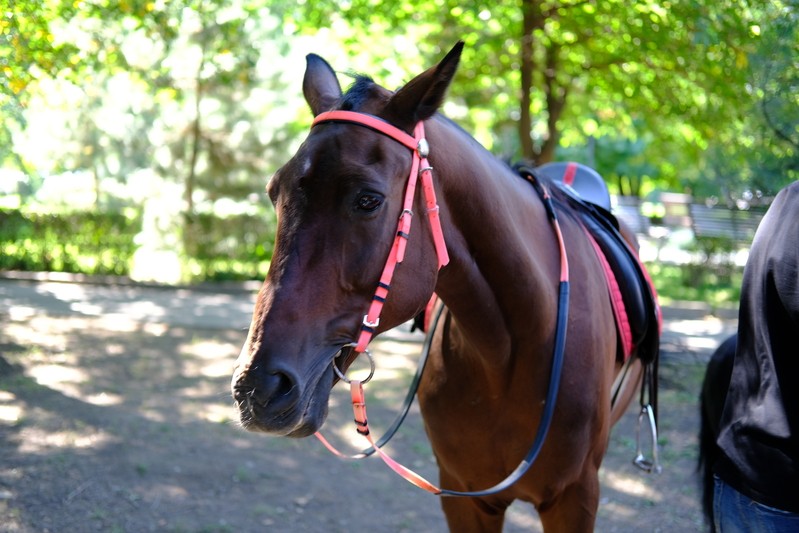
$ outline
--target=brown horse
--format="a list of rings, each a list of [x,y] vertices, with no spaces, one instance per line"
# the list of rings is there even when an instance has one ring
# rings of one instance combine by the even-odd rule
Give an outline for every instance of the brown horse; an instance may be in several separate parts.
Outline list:
[[[552,359],[560,271],[559,246],[541,199],[530,184],[479,145],[471,136],[436,112],[457,69],[462,47],[460,43],[439,63],[394,93],[361,76],[344,95],[332,67],[319,57],[310,54],[303,84],[304,95],[315,117],[334,108],[373,115],[411,135],[419,122],[425,125],[449,264],[440,268],[427,216],[414,216],[404,261],[398,265],[375,333],[386,331],[418,315],[436,292],[447,308],[433,333],[433,345],[418,393],[424,423],[439,466],[441,487],[462,491],[479,490],[498,483],[521,462],[542,417]],[[336,380],[332,365],[335,355],[357,338],[396,233],[411,162],[408,147],[359,123],[329,122],[314,126],[296,154],[274,176],[266,188],[278,214],[278,232],[272,264],[256,304],[248,337],[237,362],[231,386],[245,429],[305,438],[320,429],[326,417],[329,393]],[[537,461],[517,483],[496,495],[477,498],[442,497],[442,505],[452,531],[500,531],[507,507],[517,498],[534,504],[547,531],[593,531],[599,496],[598,470],[607,446],[611,426],[624,413],[640,379],[642,364],[634,362],[612,407],[611,389],[623,366],[617,359],[617,334],[601,264],[580,222],[561,201],[556,206],[571,268],[572,293],[560,389],[549,433]],[[420,195],[413,203],[413,212],[425,214],[428,209]]]

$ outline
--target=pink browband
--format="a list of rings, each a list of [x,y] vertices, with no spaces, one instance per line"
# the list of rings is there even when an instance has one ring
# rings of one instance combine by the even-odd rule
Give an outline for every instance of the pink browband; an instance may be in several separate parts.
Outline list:
[[[404,198],[403,209],[399,217],[397,232],[385,266],[368,312],[364,317],[355,351],[361,354],[365,351],[379,323],[380,315],[387,296],[396,266],[403,261],[413,214],[413,203],[418,176],[421,176],[427,211],[437,256],[439,269],[448,264],[449,260],[439,216],[439,211],[432,179],[432,167],[428,164],[429,146],[425,138],[423,122],[419,121],[414,130],[414,137],[375,116],[357,112],[337,110],[322,113],[315,117],[312,127],[324,122],[340,122],[358,124],[372,129],[393,139],[412,150],[412,163]]]

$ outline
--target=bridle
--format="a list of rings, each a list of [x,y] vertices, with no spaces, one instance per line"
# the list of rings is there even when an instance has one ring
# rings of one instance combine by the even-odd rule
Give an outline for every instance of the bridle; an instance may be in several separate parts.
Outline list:
[[[316,436],[332,453],[344,458],[362,458],[376,452],[389,467],[412,484],[437,495],[479,497],[497,493],[510,487],[526,473],[538,455],[544,443],[554,411],[563,363],[569,302],[569,269],[565,246],[555,210],[549,193],[532,171],[525,175],[541,198],[557,238],[561,261],[557,321],[553,351],[553,359],[548,389],[541,420],[530,450],[514,471],[498,484],[485,490],[464,492],[441,489],[389,457],[381,448],[400,425],[412,403],[431,342],[430,332],[425,342],[424,353],[402,412],[390,429],[391,435],[382,438],[376,443],[370,433],[367,417],[363,385],[374,374],[374,361],[368,350],[368,345],[375,333],[396,267],[403,261],[413,215],[412,209],[418,178],[421,177],[423,190],[430,227],[440,269],[449,263],[432,177],[432,168],[428,162],[429,149],[422,120],[414,127],[414,137],[376,116],[352,111],[335,110],[318,114],[311,127],[328,122],[348,123],[367,127],[400,143],[412,151],[412,162],[397,230],[392,246],[367,314],[363,318],[358,340],[350,345],[357,354],[366,353],[371,364],[371,374],[363,381],[347,379],[333,361],[333,367],[340,378],[349,383],[357,431],[367,439],[372,447],[356,455],[348,456],[338,451],[317,431]]]
[[[425,138],[424,125],[421,121],[416,125],[413,137],[376,116],[357,112],[337,110],[320,113],[313,122],[312,127],[328,122],[341,122],[365,126],[387,136],[412,150],[412,163],[409,177],[407,181],[403,204],[394,241],[367,314],[364,316],[359,336],[354,349],[357,353],[364,353],[379,323],[381,311],[389,291],[395,268],[403,261],[410,232],[413,215],[413,203],[418,179],[420,176],[433,240],[438,260],[438,269],[448,264],[449,259],[440,222],[439,211],[432,179],[432,167],[428,164],[429,146]]]

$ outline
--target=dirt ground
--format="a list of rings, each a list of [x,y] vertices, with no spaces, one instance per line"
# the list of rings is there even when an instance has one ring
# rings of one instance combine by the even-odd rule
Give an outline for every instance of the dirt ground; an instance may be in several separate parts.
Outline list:
[[[247,332],[240,327],[179,324],[116,313],[104,317],[73,304],[52,312],[32,306],[15,306],[9,292],[0,311],[0,532],[234,532],[288,531],[333,532],[358,530],[388,532],[446,530],[438,499],[397,478],[376,458],[350,463],[331,456],[315,439],[288,440],[247,433],[239,428],[229,392],[230,369]],[[735,322],[707,316],[705,309],[688,307],[668,310],[661,374],[661,457],[664,471],[659,477],[640,473],[630,464],[635,452],[635,407],[614,430],[601,474],[602,489],[597,532],[696,531],[703,530],[695,473],[698,422],[697,397],[705,362],[718,341],[731,331]],[[419,339],[404,335],[376,344],[378,373],[367,389],[370,421],[377,431],[391,422],[415,367]],[[388,448],[396,458],[435,480],[437,471],[416,408]],[[326,434],[344,447],[355,441],[344,388],[334,394]],[[516,503],[507,517],[505,532],[541,531],[533,507]]]

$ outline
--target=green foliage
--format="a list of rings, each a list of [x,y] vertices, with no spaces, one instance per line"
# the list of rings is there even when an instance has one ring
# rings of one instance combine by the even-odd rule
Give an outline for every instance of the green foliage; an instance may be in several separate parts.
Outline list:
[[[0,210],[0,269],[59,271],[76,273],[124,275],[128,273],[130,260],[136,247],[134,238],[141,228],[141,222],[138,216],[130,216],[120,213],[87,212],[60,214],[45,214],[11,210]]]
[[[575,159],[603,166],[603,160],[616,159],[603,170],[622,193],[644,194],[656,186],[688,191],[702,197],[716,196],[733,197],[752,187],[771,194],[796,178],[799,64],[796,60],[799,11],[795,2],[780,0],[762,3],[733,0],[664,3],[660,1],[546,2],[539,0],[523,0],[513,3],[489,3],[476,0],[445,0],[433,3],[409,0],[384,10],[377,0],[319,1],[287,4],[280,13],[301,33],[311,35],[342,20],[350,30],[341,39],[353,55],[363,53],[363,36],[372,34],[405,36],[402,63],[415,65],[421,55],[424,66],[434,63],[457,39],[468,43],[450,100],[459,103],[446,110],[491,149],[505,157],[524,157],[547,161],[547,148],[553,139]],[[382,76],[379,66],[391,63],[394,51],[381,46],[368,49],[376,62],[375,76]],[[620,154],[617,143],[627,143],[632,150]],[[523,59],[525,45],[531,47],[529,64]],[[529,92],[529,110],[519,104]],[[532,115],[528,126],[523,118],[527,110]],[[604,145],[593,139],[611,139]],[[525,147],[530,136],[533,148]]]
[[[0,128],[0,167],[4,148],[10,150],[4,166],[21,168],[28,174],[89,170],[98,182],[116,179],[123,187],[137,171],[152,171],[182,186],[185,211],[209,210],[209,204],[221,198],[244,201],[263,186],[263,177],[274,171],[297,136],[295,105],[284,90],[287,46],[281,29],[268,7],[253,2],[106,0],[95,2],[51,1],[45,17],[37,16],[41,1],[18,1],[11,22],[36,26],[46,42],[59,43],[59,47],[15,46],[22,65],[30,65],[30,76],[24,68],[4,68],[0,49],[0,75],[10,73],[19,110],[15,127]],[[12,116],[7,106],[0,109],[0,118]],[[111,203],[98,195],[99,207]],[[13,122],[0,120],[5,127]]]
[[[51,22],[61,18],[63,13],[57,2],[37,0],[29,1],[11,0],[0,12],[0,97],[5,104],[7,98],[15,100],[23,97],[25,88],[39,76],[55,75],[62,69],[69,65],[77,48],[68,43],[58,42],[55,38],[50,27]]]
[[[183,237],[184,251],[188,257],[188,267],[193,281],[254,280],[261,280],[265,278],[272,255],[276,226],[274,216],[252,215],[238,215],[221,218],[208,214],[192,215],[186,219]]]
[[[0,10],[0,166],[7,162],[11,166],[26,170],[24,163],[15,151],[13,142],[14,126],[25,127],[25,121],[23,112],[28,100],[26,92],[27,87],[38,77],[53,76],[68,63],[70,54],[75,51],[73,47],[55,42],[49,27],[49,20],[58,17],[58,10],[53,8],[49,3],[11,0],[9,5]]]
[[[0,210],[0,270],[53,271],[100,275],[129,275],[132,257],[139,244],[137,237],[142,230],[140,217],[108,212],[81,212],[57,214],[34,213],[17,210]],[[272,256],[275,230],[274,215],[236,215],[223,218],[208,214],[190,216],[186,221],[183,235],[187,266],[190,271],[190,281],[259,280],[265,277]]]
[[[671,301],[699,301],[707,303],[713,306],[736,305],[740,299],[740,291],[743,275],[743,268],[728,264],[716,266],[701,264],[692,264],[680,265],[664,263],[650,263],[646,266],[656,288],[661,302],[667,304]]]
[[[405,1],[390,6],[379,0],[293,2],[104,0],[96,2],[15,0],[0,20],[0,80],[5,81],[3,114],[24,121],[19,102],[28,101],[31,82],[50,76],[70,80],[87,94],[80,122],[71,126],[81,147],[61,159],[64,169],[92,167],[101,177],[129,172],[147,165],[185,184],[187,211],[193,211],[194,197],[225,187],[238,196],[250,184],[245,176],[272,171],[302,130],[296,116],[282,116],[280,133],[266,137],[253,128],[254,113],[269,114],[270,110],[254,109],[246,96],[257,87],[278,94],[285,91],[280,62],[305,35],[323,42],[332,36],[342,47],[315,51],[349,58],[339,68],[360,68],[393,87],[435,60],[459,38],[468,43],[447,111],[499,155],[547,158],[553,143],[593,151],[583,159],[601,161],[605,146],[590,139],[612,139],[635,146],[634,162],[613,164],[636,168],[613,177],[623,192],[645,191],[638,181],[658,179],[708,195],[753,185],[772,193],[797,175],[797,12],[795,3],[782,0],[760,4],[737,0],[663,3],[659,1],[549,2],[486,3],[477,0]],[[131,127],[126,138],[103,127],[104,99],[120,87],[116,76],[122,71],[150,100],[130,102]],[[10,130],[0,130],[1,147],[12,147]],[[164,128],[164,114],[177,111],[178,118]],[[32,166],[23,159],[11,157],[17,167]],[[641,159],[656,169],[641,173]],[[518,105],[529,95],[529,108]],[[265,61],[273,70],[264,76]],[[529,46],[529,63],[522,60]]]

